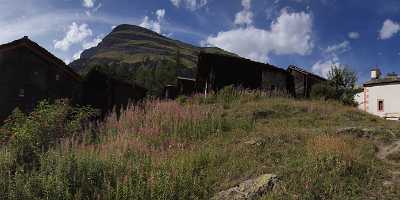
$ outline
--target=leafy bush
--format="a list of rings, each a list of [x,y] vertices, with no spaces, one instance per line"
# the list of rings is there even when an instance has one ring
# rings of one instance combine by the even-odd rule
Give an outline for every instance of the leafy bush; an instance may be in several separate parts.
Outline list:
[[[346,105],[355,105],[354,96],[357,92],[356,88],[355,88],[357,80],[357,76],[355,72],[350,69],[349,67],[341,65],[342,66],[335,66],[334,64],[328,74],[328,82],[314,85],[311,90],[311,97],[315,99],[321,99],[325,100],[332,99],[337,100],[341,102]]]
[[[331,84],[327,83],[320,83],[314,85],[311,90],[311,94],[310,95],[312,99],[318,99],[322,100],[335,99],[336,95],[336,93],[335,89]]]
[[[48,101],[43,101],[38,104],[34,111],[28,114],[24,114],[17,108],[5,122],[5,124],[2,128],[4,144],[9,146],[15,156],[17,163],[30,169],[36,165],[39,159],[39,153],[46,151],[57,143],[63,138],[70,137],[83,130],[85,122],[88,122],[89,119],[97,115],[96,111],[88,107],[80,108],[74,108],[65,100],[60,100],[51,105]]]

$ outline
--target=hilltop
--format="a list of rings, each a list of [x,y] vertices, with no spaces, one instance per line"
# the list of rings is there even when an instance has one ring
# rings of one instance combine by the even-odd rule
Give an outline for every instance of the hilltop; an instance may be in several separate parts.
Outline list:
[[[24,118],[19,115],[13,115],[16,123],[5,126],[15,131],[8,145],[3,145],[0,158],[0,195],[22,199],[183,199],[222,199],[232,199],[232,195],[249,195],[257,199],[396,199],[400,194],[400,162],[399,155],[400,123],[387,121],[333,101],[295,100],[257,92],[239,92],[225,90],[206,99],[202,95],[176,101],[148,101],[141,105],[128,108],[118,119],[112,114],[96,129],[84,129],[64,138],[61,143],[57,143],[48,136],[58,135],[58,129],[65,135],[69,129],[60,129],[67,124],[79,124],[60,121],[66,115],[64,105],[59,105],[54,108],[43,106],[22,123]],[[51,146],[47,152],[42,152],[44,148],[36,144],[46,144]],[[252,190],[253,194],[234,192]],[[37,127],[31,130],[26,132],[26,127]],[[36,132],[44,128],[47,132]],[[238,185],[235,189],[227,190]]]
[[[161,85],[174,81],[176,75],[191,77],[195,76],[198,55],[201,51],[212,53],[218,53],[237,56],[233,54],[217,48],[209,47],[198,47],[176,40],[171,39],[155,32],[138,26],[124,24],[116,27],[100,42],[98,46],[84,51],[81,55],[81,58],[71,63],[70,67],[84,75],[92,66],[102,66],[115,75],[122,79],[135,81],[141,83],[151,90],[159,90]],[[163,78],[157,77],[149,77],[149,74],[153,74],[157,70],[163,72]],[[144,75],[148,78],[143,78]]]

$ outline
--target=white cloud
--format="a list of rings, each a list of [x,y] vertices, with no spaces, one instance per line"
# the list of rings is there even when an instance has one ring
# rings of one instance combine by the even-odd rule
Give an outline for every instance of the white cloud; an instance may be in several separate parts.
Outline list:
[[[252,13],[250,9],[251,7],[251,0],[242,0],[242,3],[243,9],[241,12],[237,13],[235,17],[235,21],[234,23],[238,25],[251,25],[253,22],[253,15],[254,17],[253,11]]]
[[[97,6],[90,10],[86,10],[85,13],[87,16],[91,17],[93,13],[95,13],[102,7],[102,3],[99,3]]]
[[[178,8],[182,6],[192,11],[196,10],[203,7],[208,3],[207,0],[170,0],[173,5]]]
[[[161,32],[161,24],[165,16],[165,11],[164,9],[160,9],[156,11],[157,20],[149,20],[151,19],[147,16],[145,16],[142,22],[139,26],[143,27],[144,28],[150,29],[160,34]]]
[[[54,48],[56,49],[60,49],[64,51],[67,51],[71,45],[82,42],[93,34],[91,29],[89,28],[87,24],[82,24],[80,25],[75,22],[73,22],[69,27],[69,28],[64,38],[60,40],[55,40],[54,43]]]
[[[351,49],[350,44],[350,42],[348,41],[344,41],[344,42],[330,46],[328,46],[325,50],[325,52],[329,54],[329,53],[336,54],[341,54],[350,50]]]
[[[387,19],[383,24],[383,25],[379,33],[379,39],[386,40],[384,39],[388,39],[392,37],[397,33],[400,31],[400,24],[389,19]]]
[[[81,50],[79,51],[73,55],[72,59],[75,60],[80,59],[80,57],[84,50]],[[69,62],[65,62],[68,64],[69,64],[70,60]]]
[[[180,5],[181,0],[170,0],[172,4],[176,7],[179,7]]]
[[[82,45],[83,49],[89,49],[93,47],[95,47],[102,41],[103,35],[101,35],[97,37],[90,41],[85,41]]]
[[[317,74],[321,76],[326,78],[329,72],[332,68],[334,66],[341,66],[341,64],[338,57],[333,57],[329,59],[325,59],[317,61],[312,67],[312,72]]]
[[[249,10],[251,7],[251,0],[242,0],[242,6],[245,8],[243,9]]]
[[[82,54],[84,50],[89,49],[93,47],[95,47],[101,42],[103,37],[104,37],[104,35],[100,35],[98,36],[92,40],[88,41],[84,41],[82,44],[82,49],[77,52],[72,56],[72,60],[75,60],[80,59],[81,55]],[[67,64],[70,62],[66,62]]]
[[[284,9],[278,18],[270,24],[270,30],[259,29],[253,26],[249,26],[245,28],[238,28],[224,32],[220,32],[215,36],[210,36],[203,42],[203,45],[212,46],[217,46],[221,48],[235,53],[247,58],[262,62],[267,61],[269,55],[272,53],[279,55],[288,54],[294,54],[305,55],[310,54],[313,48],[312,33],[312,19],[311,15],[304,12],[294,13],[290,13]]]
[[[81,45],[81,49],[77,52],[73,54],[72,59],[73,60],[79,59],[82,52],[85,50],[96,46],[101,42],[104,35],[102,34],[94,38],[90,38],[93,34],[92,30],[89,28],[87,24],[82,24],[80,25],[75,22],[73,22],[69,27],[67,32],[65,36],[62,40],[54,41],[53,41],[55,49],[59,49],[64,51],[68,51],[72,45],[76,44],[80,44]],[[66,63],[70,63],[67,60],[70,61],[67,58],[66,62]]]
[[[157,20],[160,21],[165,17],[165,9],[160,9],[156,11]]]
[[[360,33],[356,32],[350,32],[349,34],[348,32],[348,37],[351,39],[359,39],[360,37]]]
[[[95,12],[96,12],[102,7],[102,3],[100,3],[92,10]]]
[[[95,7],[94,6],[95,0],[83,0],[83,2],[82,2],[84,7],[89,8]]]
[[[340,62],[339,55],[340,55],[351,50],[350,43],[349,41],[344,41],[344,42],[337,44],[332,45],[327,47],[327,48],[322,51],[323,55],[323,59],[317,61],[312,67],[312,72],[322,76],[326,78],[328,74],[332,67],[333,66],[339,66],[343,65]]]

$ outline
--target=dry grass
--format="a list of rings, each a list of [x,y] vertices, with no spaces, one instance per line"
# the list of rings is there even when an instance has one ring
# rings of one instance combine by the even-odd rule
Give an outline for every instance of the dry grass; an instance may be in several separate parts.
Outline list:
[[[309,140],[306,145],[307,153],[312,157],[320,157],[324,155],[339,155],[349,160],[353,160],[358,155],[356,154],[354,146],[350,144],[349,139],[340,136],[322,135],[318,135]]]
[[[395,192],[385,190],[381,183],[388,167],[375,158],[373,143],[382,137],[387,138],[386,134],[377,131],[371,137],[361,139],[350,133],[346,135],[335,134],[337,129],[348,127],[368,127],[389,128],[397,135],[400,131],[400,125],[393,122],[388,122],[363,113],[354,108],[343,106],[336,102],[297,100],[263,92],[235,91],[227,89],[218,94],[213,94],[206,99],[200,95],[180,101],[147,101],[142,104],[128,107],[127,111],[122,111],[118,121],[116,115],[109,116],[93,135],[94,140],[68,139],[47,153],[42,154],[41,167],[35,171],[11,177],[5,173],[1,178],[8,180],[12,186],[4,186],[0,181],[0,190],[9,195],[22,194],[20,199],[26,199],[51,197],[55,199],[93,198],[106,199],[208,199],[221,190],[229,188],[247,179],[266,173],[276,173],[281,179],[280,185],[275,193],[266,195],[265,199],[364,199],[371,196],[383,199]],[[11,172],[12,161],[9,155],[0,156],[0,168],[7,172]],[[89,131],[87,137],[93,137]],[[32,191],[42,191],[38,194]]]
[[[134,152],[160,158],[170,157],[175,155],[177,151],[192,150],[198,141],[219,133],[222,121],[220,107],[213,105],[201,105],[189,103],[185,104],[180,104],[175,101],[171,101],[149,100],[139,105],[130,105],[127,109],[122,111],[119,117],[114,113],[106,118],[99,128],[99,143],[91,144],[86,144],[75,138],[71,138],[64,141],[62,147],[63,151],[67,153],[71,150],[78,153],[89,152],[98,155],[104,159],[111,156],[116,157],[122,157],[129,153]]]

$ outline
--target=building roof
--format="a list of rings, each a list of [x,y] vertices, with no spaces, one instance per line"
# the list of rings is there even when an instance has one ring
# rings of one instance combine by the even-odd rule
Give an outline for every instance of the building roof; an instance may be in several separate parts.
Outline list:
[[[199,58],[205,56],[213,57],[228,58],[234,60],[245,62],[252,63],[256,65],[263,65],[263,67],[274,70],[286,73],[288,72],[286,70],[276,66],[272,65],[268,63],[264,63],[258,62],[245,58],[237,56],[222,54],[213,53],[209,53],[201,52],[199,56]]]
[[[364,87],[368,87],[381,85],[398,84],[400,84],[400,77],[393,77],[389,78],[385,77],[387,78],[375,79],[365,82],[367,83],[364,83]]]
[[[318,79],[326,81],[327,79],[313,73],[309,72],[302,68],[298,67],[294,65],[290,65],[288,68],[288,71],[292,70],[296,71],[300,73],[302,73],[306,75],[312,76]]]
[[[58,58],[36,43],[32,41],[26,36],[22,38],[2,45],[0,45],[0,52],[6,51],[9,50],[20,47],[25,47],[31,50],[32,52],[46,60],[46,61],[51,63],[59,69],[65,72],[73,78],[77,80],[81,80],[81,76],[77,73],[71,68],[66,65],[62,60]]]
[[[197,80],[193,78],[183,77],[178,76],[177,79],[180,80],[192,81],[194,82]]]

